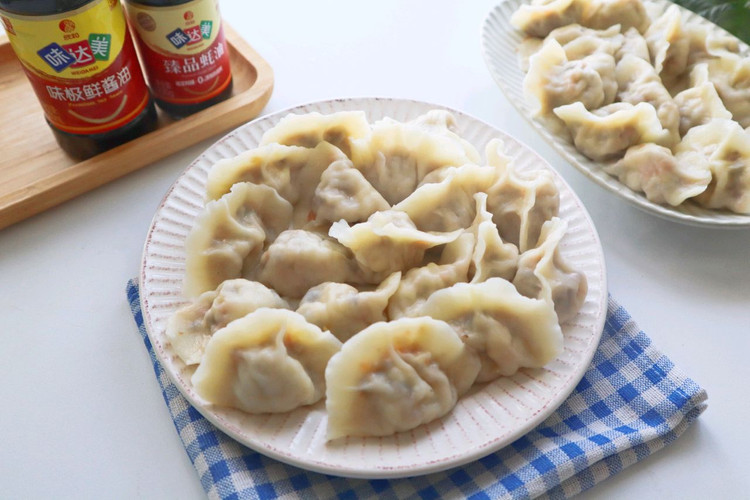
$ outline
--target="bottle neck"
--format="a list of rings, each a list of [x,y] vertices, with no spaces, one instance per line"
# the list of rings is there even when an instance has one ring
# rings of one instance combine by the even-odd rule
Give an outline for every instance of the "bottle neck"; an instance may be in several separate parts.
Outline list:
[[[0,0],[0,9],[12,13],[23,15],[40,15],[38,16],[59,14],[77,9],[96,0]]]

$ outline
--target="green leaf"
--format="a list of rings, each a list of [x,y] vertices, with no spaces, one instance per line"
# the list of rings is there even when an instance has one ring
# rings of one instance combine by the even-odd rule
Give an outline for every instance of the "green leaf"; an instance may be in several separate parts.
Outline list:
[[[674,0],[674,2],[702,16],[720,26],[745,42],[750,44],[750,0]]]

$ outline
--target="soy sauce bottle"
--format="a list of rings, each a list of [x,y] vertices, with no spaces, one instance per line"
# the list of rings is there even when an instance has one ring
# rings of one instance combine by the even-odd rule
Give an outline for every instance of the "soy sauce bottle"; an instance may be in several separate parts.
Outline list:
[[[157,105],[173,117],[181,118],[206,108],[229,97],[232,91],[232,79],[229,56],[217,0],[126,0],[125,4],[130,25],[134,32],[144,69]]]
[[[11,44],[44,110],[46,119],[62,149],[75,158],[85,159],[135,138],[155,128],[157,117],[154,105],[141,71],[122,7],[118,0],[0,0],[0,17]]]

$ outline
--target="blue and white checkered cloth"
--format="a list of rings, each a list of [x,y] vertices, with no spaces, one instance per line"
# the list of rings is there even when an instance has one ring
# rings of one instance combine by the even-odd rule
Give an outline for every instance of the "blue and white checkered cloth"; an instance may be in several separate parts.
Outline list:
[[[241,445],[217,429],[189,404],[170,380],[156,358],[144,327],[137,283],[129,281],[127,295],[134,318],[151,357],[155,373],[179,435],[209,497],[227,499],[271,499],[289,497],[354,499],[371,497],[432,499],[452,497],[487,498],[533,498],[545,495],[550,498],[567,498],[587,489],[662,448],[677,438],[706,408],[707,393],[662,354],[622,307],[610,297],[607,317],[600,345],[586,374],[564,404],[538,427],[505,448],[467,465],[434,474],[402,479],[364,480],[335,477],[307,471],[266,457]]]

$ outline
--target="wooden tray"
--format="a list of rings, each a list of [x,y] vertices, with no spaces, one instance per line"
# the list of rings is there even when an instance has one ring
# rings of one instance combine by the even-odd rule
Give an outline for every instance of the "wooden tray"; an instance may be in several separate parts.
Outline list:
[[[42,109],[5,35],[0,36],[0,229],[50,208],[172,154],[190,145],[237,126],[257,116],[269,100],[273,89],[273,72],[269,64],[263,59],[225,22],[225,34],[227,39],[233,76],[233,93],[229,99],[181,120],[173,121],[159,111],[159,127],[154,131],[92,158],[79,162],[71,158],[59,148],[45,120]]]

